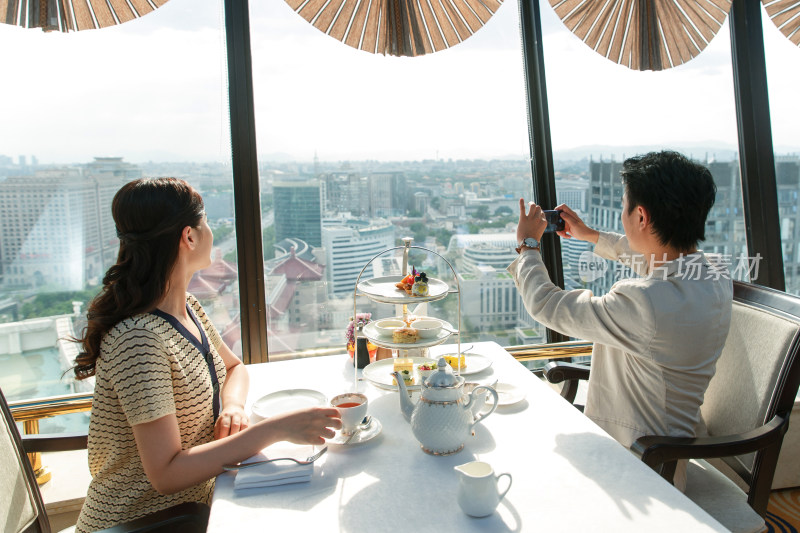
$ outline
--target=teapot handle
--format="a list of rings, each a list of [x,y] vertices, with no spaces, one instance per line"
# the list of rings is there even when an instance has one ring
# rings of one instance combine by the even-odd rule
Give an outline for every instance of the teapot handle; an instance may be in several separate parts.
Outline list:
[[[474,396],[479,389],[484,389],[490,393],[494,398],[490,411],[477,417],[473,423],[470,427],[470,432],[476,424],[484,419],[493,413],[497,407],[498,403],[498,395],[495,389],[487,385],[481,385],[474,388],[470,395],[470,400],[468,406],[473,402]]]

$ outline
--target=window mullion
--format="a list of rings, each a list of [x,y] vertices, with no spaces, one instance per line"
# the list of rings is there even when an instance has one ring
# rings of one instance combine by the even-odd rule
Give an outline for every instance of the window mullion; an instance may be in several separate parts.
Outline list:
[[[261,231],[260,199],[255,125],[248,0],[224,0],[228,67],[234,201],[238,261],[242,355],[245,363],[268,362],[266,305]]]

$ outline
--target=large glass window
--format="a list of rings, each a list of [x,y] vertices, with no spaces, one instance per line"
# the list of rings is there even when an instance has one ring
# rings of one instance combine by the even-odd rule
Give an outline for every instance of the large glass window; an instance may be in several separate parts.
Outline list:
[[[532,193],[517,2],[505,2],[487,25],[461,44],[437,53],[414,58],[386,57],[356,50],[320,32],[295,13],[282,1],[251,4],[251,31],[262,198],[270,357],[272,361],[297,352],[329,346],[344,351],[346,326],[353,313],[354,285],[363,267],[370,263],[360,279],[401,274],[398,258],[388,253],[370,264],[375,255],[400,244],[401,237],[414,237],[413,244],[437,252],[454,266],[462,294],[462,341],[495,340],[506,346],[542,336],[526,320],[505,267],[513,260],[518,198]],[[417,253],[411,258],[414,267],[455,286],[455,279],[444,261],[432,254]],[[458,325],[457,297],[452,296],[417,312],[440,317]],[[398,309],[359,298],[357,312],[371,312],[373,318],[398,315]]]
[[[795,294],[800,294],[800,215],[798,196],[800,189],[800,105],[797,98],[797,88],[800,84],[800,48],[783,35],[768,17],[762,9],[765,53],[766,59],[776,173],[781,238],[786,291]]]
[[[37,398],[92,390],[92,382],[75,382],[69,369],[78,347],[67,340],[83,330],[87,305],[100,288],[104,272],[115,261],[118,243],[110,210],[112,196],[126,182],[144,176],[177,176],[185,179],[203,194],[210,223],[215,235],[214,264],[194,277],[189,288],[201,301],[221,332],[230,338],[238,308],[233,219],[222,6],[220,0],[201,0],[190,2],[170,2],[154,12],[120,26],[68,34],[48,33],[0,24],[0,44],[7,74],[0,90],[6,105],[0,135],[0,362],[0,386],[9,400]],[[41,431],[74,430],[88,422],[88,413],[42,420]]]
[[[663,71],[635,71],[614,63],[592,50],[566,28],[552,9],[544,3],[542,7],[543,41],[558,201],[580,211],[585,222],[596,229],[621,233],[622,186],[619,175],[623,160],[633,155],[666,149],[676,150],[709,167],[718,188],[716,203],[707,221],[706,240],[699,247],[706,252],[717,253],[735,269],[737,259],[747,260],[738,159],[736,118],[728,24],[724,24],[707,48],[688,63]],[[561,240],[566,288],[586,287],[601,295],[620,277],[633,275],[628,270],[590,255],[593,246],[576,240]]]

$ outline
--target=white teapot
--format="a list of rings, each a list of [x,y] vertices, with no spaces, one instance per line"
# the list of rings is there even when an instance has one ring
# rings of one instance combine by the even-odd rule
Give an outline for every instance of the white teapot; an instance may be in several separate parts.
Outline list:
[[[420,443],[423,451],[433,455],[450,455],[462,450],[467,437],[471,434],[474,425],[489,416],[497,406],[497,392],[490,386],[482,385],[477,387],[468,395],[464,393],[464,378],[455,375],[444,357],[438,360],[438,369],[434,372],[421,384],[422,390],[420,398],[416,404],[411,401],[402,378],[398,372],[393,373],[398,386],[402,412],[411,425],[412,432]],[[471,406],[479,389],[484,389],[495,397],[492,407],[488,412],[476,418],[473,417]]]

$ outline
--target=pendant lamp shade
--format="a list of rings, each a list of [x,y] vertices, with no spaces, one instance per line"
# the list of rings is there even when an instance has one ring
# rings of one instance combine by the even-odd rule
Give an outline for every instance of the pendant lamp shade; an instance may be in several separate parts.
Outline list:
[[[123,23],[150,13],[167,2],[169,0],[0,0],[0,22],[28,28],[40,28],[45,31],[59,31],[63,32],[102,28]]]
[[[377,54],[412,57],[442,50],[458,44],[471,36],[489,20],[501,5],[503,0],[285,0],[293,10],[319,30],[354,48]]]
[[[619,64],[635,70],[663,70],[683,64],[699,54],[714,37],[725,20],[731,6],[731,0],[550,0],[550,4],[567,27],[596,52]]]
[[[796,0],[762,0],[768,15],[781,32],[795,44],[800,46],[800,1]]]

